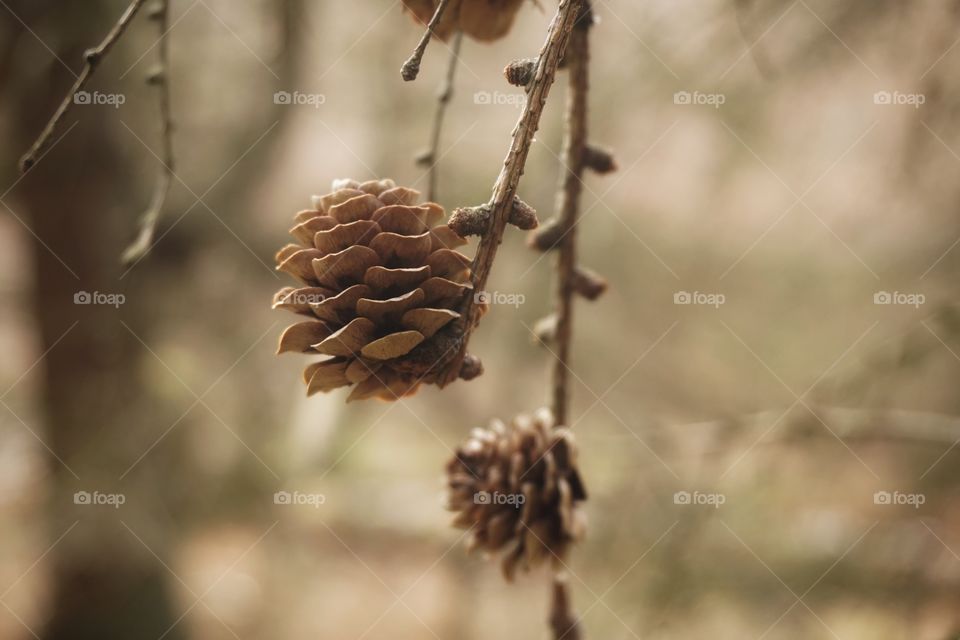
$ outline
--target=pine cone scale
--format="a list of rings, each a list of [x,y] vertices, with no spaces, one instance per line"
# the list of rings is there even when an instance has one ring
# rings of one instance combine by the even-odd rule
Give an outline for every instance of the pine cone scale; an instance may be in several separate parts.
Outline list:
[[[358,220],[353,222],[339,224],[328,229],[318,230],[311,236],[312,240],[303,242],[313,244],[316,249],[326,254],[333,254],[344,250],[354,245],[368,244],[381,230],[380,226],[375,222],[368,220]],[[292,233],[299,227],[295,227]],[[315,218],[319,220],[324,218]]]
[[[310,365],[304,372],[304,379],[307,385],[309,396],[322,391],[328,391],[342,386],[343,382],[346,378],[345,374],[347,366],[347,361],[340,359],[334,359]]]
[[[330,329],[326,324],[320,321],[306,321],[289,326],[281,335],[278,349],[278,353],[296,352],[307,353],[313,349],[313,345],[327,338],[330,334]]]

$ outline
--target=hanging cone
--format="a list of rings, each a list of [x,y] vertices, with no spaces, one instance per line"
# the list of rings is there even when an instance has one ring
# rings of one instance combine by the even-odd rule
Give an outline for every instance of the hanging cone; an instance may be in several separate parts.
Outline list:
[[[297,287],[285,287],[275,294],[273,306],[302,315],[305,319],[287,328],[281,336],[278,353],[295,352],[328,356],[308,367],[303,374],[309,395],[348,386],[353,387],[347,401],[375,397],[391,400],[414,393],[421,383],[434,383],[444,366],[460,348],[460,334],[455,325],[460,316],[457,310],[467,295],[472,295],[470,259],[453,249],[466,243],[440,221],[445,215],[442,207],[434,203],[416,204],[420,193],[385,180],[362,183],[346,180],[334,182],[334,192],[314,199],[314,209],[300,212],[290,233],[298,242],[285,246],[276,256],[278,268],[300,281]]]
[[[504,37],[509,31],[524,0],[451,0],[447,7],[441,20],[434,33],[444,41],[455,31],[459,30],[479,41],[492,41]],[[403,0],[406,9],[410,11],[421,24],[428,25],[435,12],[440,0]]]
[[[487,429],[475,429],[447,466],[449,497],[448,508],[456,513],[453,526],[471,531],[467,548],[502,553],[502,570],[507,580],[512,581],[518,568],[528,571],[548,560],[560,567],[572,543],[582,538],[585,531],[585,515],[581,507],[587,496],[577,468],[577,453],[572,433],[568,429],[555,426],[550,410],[542,409],[533,416],[518,416],[509,426],[495,420]]]

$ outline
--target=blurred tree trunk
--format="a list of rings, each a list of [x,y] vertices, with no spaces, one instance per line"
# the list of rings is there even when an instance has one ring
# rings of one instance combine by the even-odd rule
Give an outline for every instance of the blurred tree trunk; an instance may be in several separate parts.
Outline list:
[[[155,518],[165,488],[158,484],[138,492],[133,486],[163,459],[153,451],[125,481],[119,479],[130,464],[170,425],[163,411],[152,410],[140,360],[145,349],[124,324],[130,325],[149,344],[144,326],[151,301],[144,290],[124,291],[117,256],[133,233],[139,198],[125,197],[124,160],[118,139],[124,133],[117,115],[97,106],[74,110],[66,126],[79,122],[4,199],[18,217],[32,229],[33,310],[43,359],[41,393],[43,429],[36,428],[52,452],[49,459],[53,483],[49,496],[49,544],[71,529],[44,559],[52,577],[48,620],[36,631],[43,640],[129,640],[135,638],[183,638],[184,627],[176,626],[167,584],[169,576],[158,557],[166,556],[165,534]],[[7,31],[18,32],[19,48],[1,83],[9,119],[16,124],[16,134],[6,143],[4,163],[10,167],[38,133],[74,79],[67,69],[44,50],[9,12],[0,8]],[[9,7],[63,61],[79,72],[83,51],[99,42],[118,16],[123,4],[104,0],[77,2],[38,2],[34,0],[7,0]],[[125,494],[127,502],[122,509],[74,504],[73,493],[83,491]],[[120,307],[74,304],[74,295],[80,291],[126,294],[126,303]],[[113,80],[101,71],[91,86],[110,93]],[[151,547],[149,552],[125,526],[129,525]],[[121,46],[112,55],[123,56]]]

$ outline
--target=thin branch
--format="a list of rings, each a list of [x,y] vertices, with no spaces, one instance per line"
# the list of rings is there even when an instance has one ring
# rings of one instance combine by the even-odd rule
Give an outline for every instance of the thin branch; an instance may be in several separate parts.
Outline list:
[[[570,404],[569,389],[570,355],[573,332],[573,310],[576,293],[575,279],[577,259],[577,225],[580,212],[586,151],[588,146],[589,34],[593,21],[591,0],[582,0],[564,57],[568,74],[568,89],[563,157],[563,170],[557,197],[558,229],[562,234],[556,263],[557,277],[556,302],[555,358],[551,374],[551,407],[558,425],[567,425]],[[581,640],[581,630],[572,605],[565,578],[559,574],[554,577],[550,624],[555,640]]]
[[[753,0],[734,0],[734,6],[739,32],[758,71],[763,79],[769,81],[773,80],[776,74],[774,69],[768,60],[761,41],[763,34],[756,38],[753,28],[748,22],[747,14],[752,8]]]
[[[489,226],[481,238],[472,266],[472,284],[476,293],[482,292],[489,277],[496,254],[512,211],[519,182],[551,88],[571,31],[579,13],[582,0],[561,0],[556,14],[548,30],[546,41],[538,58],[532,81],[527,90],[527,100],[519,120],[513,131],[510,148],[493,189],[492,197],[488,204],[490,215]],[[467,296],[460,310],[461,316],[458,327],[462,330],[460,350],[448,363],[439,378],[442,384],[448,384],[457,378],[466,353],[470,335],[477,325],[482,309],[473,296]]]
[[[555,640],[581,640],[582,636],[578,618],[571,613],[571,608],[568,583],[566,577],[562,575],[555,575],[553,581],[551,599],[550,612],[548,621]]]
[[[150,17],[155,21],[160,34],[158,46],[158,67],[149,75],[149,83],[156,85],[158,98],[162,147],[161,163],[154,192],[147,210],[142,215],[138,236],[123,253],[121,259],[122,264],[129,265],[141,259],[152,247],[157,223],[171,186],[174,175],[174,159],[172,138],[173,128],[171,103],[169,41],[166,36],[169,26],[169,0],[156,0],[156,7]]]
[[[820,438],[835,442],[837,438],[845,442],[854,442],[938,447],[943,448],[960,441],[960,419],[950,415],[892,409],[854,409],[843,407],[806,403],[797,416],[788,418],[783,425],[757,442],[758,447],[773,447],[806,443]],[[698,433],[717,432],[717,445],[704,448],[703,453],[714,457],[729,452],[736,441],[735,435],[741,432],[747,435],[762,431],[783,417],[781,410],[771,410],[734,418],[732,423],[738,428],[737,432],[729,432],[730,421],[713,421],[696,424]],[[829,424],[829,430],[823,427],[823,423]]]
[[[585,165],[584,161],[588,140],[589,42],[589,29],[592,23],[592,15],[589,0],[584,0],[581,14],[570,38],[566,55],[569,78],[563,164],[564,170],[557,199],[559,231],[563,235],[558,248],[557,269],[555,355],[551,378],[552,395],[551,404],[557,424],[568,425],[570,356],[573,328],[573,302],[576,292],[575,288],[577,225],[579,215]]]
[[[52,140],[54,135],[74,103],[75,95],[85,87],[95,70],[126,30],[131,21],[147,0],[133,0],[123,13],[118,21],[97,48],[87,50],[84,54],[84,68],[77,77],[72,87],[36,141],[26,154],[20,160],[20,172],[27,172],[36,162],[38,157],[42,155]]]
[[[433,16],[427,26],[427,28],[413,53],[403,65],[401,69],[401,75],[405,81],[412,81],[416,79],[419,73],[421,62],[427,46],[436,28],[440,23],[444,13],[451,0],[440,0]]]
[[[421,163],[429,163],[429,183],[427,197],[428,201],[436,201],[439,176],[439,151],[444,120],[447,108],[453,96],[456,71],[459,65],[459,55],[463,38],[463,32],[458,30],[454,35],[451,47],[451,53],[447,73],[439,91],[429,150],[418,159]]]

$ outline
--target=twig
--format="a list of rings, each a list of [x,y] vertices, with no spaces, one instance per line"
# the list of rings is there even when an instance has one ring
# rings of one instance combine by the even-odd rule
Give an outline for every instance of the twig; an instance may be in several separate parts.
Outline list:
[[[557,206],[559,227],[558,232],[562,233],[556,266],[557,271],[555,352],[556,356],[551,375],[552,398],[551,405],[557,424],[568,425],[569,395],[569,369],[573,323],[573,301],[576,294],[575,283],[577,229],[583,181],[585,151],[587,147],[589,72],[589,29],[592,23],[592,14],[589,0],[584,0],[581,14],[570,38],[566,55],[569,80],[563,164],[565,168],[557,198]]]
[[[527,90],[527,101],[513,133],[510,148],[493,189],[493,195],[487,206],[491,209],[489,226],[481,238],[472,266],[472,282],[475,293],[483,292],[512,210],[517,189],[552,84],[571,31],[579,13],[582,0],[561,0],[556,14],[548,30],[546,41],[538,58],[532,81]],[[459,327],[463,332],[459,351],[446,365],[439,379],[445,385],[457,379],[466,351],[470,335],[476,326],[482,309],[473,296],[467,296],[460,310]]]
[[[554,577],[549,619],[549,623],[555,640],[580,640],[582,636],[578,618],[571,613],[571,609],[568,584],[565,576],[559,574]]]
[[[46,149],[60,125],[74,103],[75,95],[85,87],[96,68],[123,34],[134,17],[147,0],[133,0],[125,10],[118,21],[97,48],[87,50],[84,54],[84,67],[78,76],[70,91],[66,96],[36,141],[26,154],[20,160],[20,172],[26,172],[33,166]]]
[[[577,224],[579,218],[586,150],[588,145],[589,33],[593,21],[591,0],[582,0],[576,23],[571,33],[564,57],[569,79],[566,113],[563,169],[556,203],[559,227],[558,231],[562,233],[556,265],[557,274],[556,305],[555,356],[551,376],[551,405],[557,424],[568,425],[569,404],[569,366],[573,328],[573,312],[575,289]],[[555,640],[580,640],[581,632],[572,605],[565,579],[559,575],[554,578],[550,623]]]
[[[122,264],[129,265],[141,259],[151,248],[157,223],[172,183],[174,170],[174,161],[172,137],[173,129],[170,84],[169,40],[166,36],[169,25],[169,0],[156,0],[156,6],[150,17],[156,22],[160,35],[158,46],[158,67],[149,75],[149,82],[155,85],[157,89],[161,125],[162,157],[154,192],[147,210],[141,216],[140,230],[136,238],[123,253],[121,259]]]
[[[747,13],[751,8],[752,0],[734,0],[735,13],[740,34],[757,69],[763,79],[769,81],[774,79],[776,74],[772,66],[768,61],[763,46],[760,42],[762,35],[755,39],[753,37],[753,28],[747,24]]]
[[[455,75],[459,64],[459,55],[463,37],[463,32],[458,30],[454,35],[451,47],[451,54],[447,73],[439,91],[437,104],[431,137],[430,148],[417,160],[422,163],[429,163],[429,183],[427,197],[428,201],[436,201],[439,176],[439,150],[444,120],[447,108],[453,96]]]
[[[939,447],[955,444],[960,436],[960,419],[954,416],[926,412],[889,409],[858,409],[809,403],[799,416],[790,418],[774,433],[756,442],[758,447],[767,446],[774,447],[808,442],[822,437],[832,442],[838,438],[845,442],[854,442]],[[733,432],[723,431],[725,423],[714,421],[695,425],[700,434],[713,430],[716,434],[717,445],[705,447],[704,453],[715,457],[729,451],[736,441]],[[751,436],[779,418],[784,419],[782,410],[770,410],[736,418],[734,423],[739,431]]]
[[[433,16],[427,26],[427,28],[413,53],[403,65],[401,69],[401,75],[405,81],[412,81],[416,79],[419,73],[421,62],[427,46],[436,28],[439,24],[445,11],[451,0],[440,0]]]

